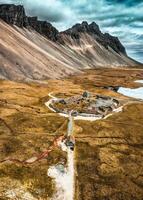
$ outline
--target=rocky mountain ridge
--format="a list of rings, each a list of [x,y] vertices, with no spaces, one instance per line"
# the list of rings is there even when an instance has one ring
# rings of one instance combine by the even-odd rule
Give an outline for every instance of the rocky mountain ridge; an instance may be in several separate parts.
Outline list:
[[[8,4],[2,4],[0,7],[0,57],[1,60],[0,65],[0,79],[18,80],[23,81],[23,80],[30,81],[45,80],[50,78],[54,79],[58,79],[72,74],[81,72],[84,69],[99,68],[104,67],[105,68],[136,66],[140,64],[126,55],[126,50],[117,37],[114,37],[107,33],[102,33],[98,25],[94,22],[90,24],[83,22],[74,26],[66,31],[60,32],[47,21],[41,21],[36,17],[27,16],[24,7],[20,5]]]
[[[0,18],[6,22],[11,25],[15,25],[21,28],[32,28],[41,34],[45,36],[49,39],[53,41],[54,41],[58,40],[56,39],[59,32],[58,31],[55,27],[51,26],[53,25],[51,24],[46,21],[42,21],[38,20],[38,17],[32,17],[26,16],[26,13],[24,8],[22,5],[6,4],[1,4],[0,7]]]
[[[98,25],[94,22],[93,22],[90,24],[89,24],[85,21],[84,20],[81,24],[79,23],[75,25],[71,28],[63,32],[61,32],[61,36],[62,34],[71,36],[72,39],[76,40],[80,40],[80,34],[82,33],[86,33],[92,36],[98,42],[107,49],[108,49],[109,46],[118,53],[122,53],[127,56],[125,48],[121,43],[118,38],[113,36],[108,33],[102,33]]]
[[[85,21],[80,24],[79,23],[75,25],[71,28],[65,31],[61,32],[59,32],[56,28],[52,26],[52,24],[46,21],[42,21],[38,20],[38,17],[32,17],[26,16],[25,10],[23,6],[21,5],[7,4],[4,4],[0,5],[0,18],[4,20],[6,22],[12,25],[15,25],[21,28],[32,28],[49,39],[53,41],[65,44],[65,43],[64,39],[61,39],[61,36],[64,35],[70,36],[72,39],[76,40],[80,40],[80,33],[86,33],[93,36],[97,41],[107,49],[108,49],[108,45],[109,46],[118,53],[122,53],[126,55],[126,50],[117,37],[111,36],[111,35],[107,33],[103,34],[100,29],[98,25],[94,22],[93,21],[90,25]]]
[[[11,4],[1,4],[0,7],[0,18],[9,24],[18,26],[18,27],[22,28],[27,26],[28,25],[27,22],[28,22],[27,19],[25,12],[25,10],[23,6],[21,5],[15,6],[17,5]]]

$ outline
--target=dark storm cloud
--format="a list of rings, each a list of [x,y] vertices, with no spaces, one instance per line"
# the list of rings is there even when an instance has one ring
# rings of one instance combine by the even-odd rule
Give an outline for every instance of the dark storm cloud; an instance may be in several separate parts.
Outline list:
[[[78,19],[80,23],[82,20],[86,20],[89,22],[94,21],[98,23],[96,24],[99,24],[101,28],[104,32],[108,32],[120,38],[120,39],[123,43],[127,49],[129,55],[143,62],[143,43],[141,39],[139,39],[143,37],[143,0],[94,0],[86,1],[88,0],[78,1],[79,3],[73,0],[71,7],[73,9],[77,19]],[[66,4],[69,4],[69,0],[68,3]]]
[[[143,0],[107,0],[108,3],[112,4],[116,3],[120,4],[124,4],[128,6],[132,6],[136,5],[143,2],[141,1]]]

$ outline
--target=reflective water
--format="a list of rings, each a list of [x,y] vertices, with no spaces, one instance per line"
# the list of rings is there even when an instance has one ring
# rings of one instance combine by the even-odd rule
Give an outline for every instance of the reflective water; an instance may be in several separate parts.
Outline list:
[[[122,94],[126,96],[131,97],[138,99],[143,99],[143,87],[136,88],[134,89],[122,87],[120,87],[118,91],[118,93]]]

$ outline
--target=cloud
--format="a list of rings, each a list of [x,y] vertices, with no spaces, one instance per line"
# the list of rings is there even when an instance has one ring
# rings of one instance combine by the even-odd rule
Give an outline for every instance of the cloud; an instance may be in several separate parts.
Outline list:
[[[51,22],[58,22],[63,21],[70,17],[70,15],[71,13],[69,8],[67,7],[61,2],[57,0],[26,0],[26,9],[28,13],[28,14],[35,15],[36,15],[41,19],[47,20]]]
[[[143,1],[141,0],[86,0],[82,0],[84,1],[79,0],[77,4],[77,0],[68,0],[67,3],[75,14],[77,21],[82,22],[80,21],[86,20],[89,22],[95,21],[99,25],[103,32],[108,32],[118,37],[127,49],[128,54],[134,58],[141,62],[143,62],[143,44],[141,39],[139,38],[143,38]]]
[[[63,2],[58,0],[23,0],[0,0],[0,3],[7,3],[20,4],[24,5],[25,9],[27,14],[33,16],[38,16],[38,18],[42,20],[46,20],[52,22],[58,22],[63,21],[70,17],[71,13],[69,8],[65,6]]]

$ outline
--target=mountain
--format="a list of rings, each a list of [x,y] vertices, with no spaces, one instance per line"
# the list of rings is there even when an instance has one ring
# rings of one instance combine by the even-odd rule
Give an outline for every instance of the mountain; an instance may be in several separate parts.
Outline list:
[[[24,7],[20,5],[17,6],[13,4],[1,4],[0,8],[0,56],[1,60],[0,65],[0,79],[19,80],[42,80],[50,78],[61,78],[68,75],[82,71],[84,69],[99,67],[122,67],[139,65],[140,64],[128,57],[125,49],[117,37],[112,36],[107,33],[102,33],[98,25],[94,22],[90,24],[83,22],[74,26],[66,31],[60,32],[49,23],[45,21],[41,21],[36,17],[30,17],[26,15]]]
[[[26,16],[24,7],[21,5],[15,6],[17,5],[11,4],[1,4],[0,7],[0,18],[6,22],[11,25],[15,25],[21,28],[32,28],[41,34],[45,36],[49,39],[55,41],[56,41],[56,37],[59,32],[58,31],[58,30],[49,23],[45,21],[41,21],[36,17],[30,17]]]
[[[126,54],[126,52],[124,47],[121,43],[117,37],[111,36],[111,35],[107,33],[103,34],[100,30],[98,25],[94,22],[93,22],[90,24],[89,25],[86,21],[75,25],[71,28],[61,33],[62,36],[71,36],[69,37],[73,39],[71,40],[75,40],[77,41],[77,45],[79,45],[79,41],[81,40],[82,36],[82,34],[86,34],[90,36],[100,44],[106,48],[106,49],[110,49],[107,47],[111,47],[115,52],[124,54],[125,56]]]

